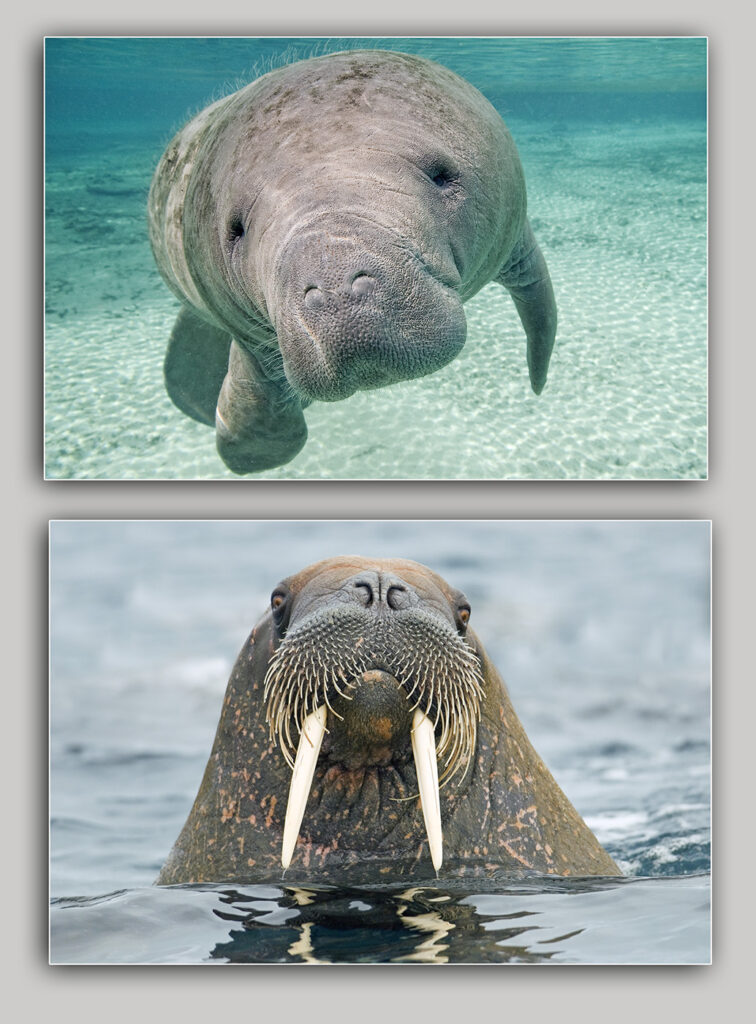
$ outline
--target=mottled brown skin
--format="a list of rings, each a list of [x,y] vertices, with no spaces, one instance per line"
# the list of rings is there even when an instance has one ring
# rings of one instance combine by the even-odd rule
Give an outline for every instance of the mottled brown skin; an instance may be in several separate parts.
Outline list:
[[[407,54],[382,51],[351,51],[303,61],[275,70],[197,114],[170,142],[155,172],[148,202],[150,241],[162,277],[192,315],[181,315],[172,333],[164,372],[169,395],[182,412],[215,427],[219,453],[234,473],[252,473],[290,461],[304,445],[307,434],[303,411],[311,401],[336,401],[355,393],[430,374],[455,359],[467,337],[463,303],[489,282],[497,281],[510,291],[527,337],[527,359],[533,391],[543,390],[556,331],[557,312],[548,269],[527,220],[525,180],[516,147],[499,114],[473,86],[437,63]]]
[[[532,747],[514,711],[502,681],[475,634],[467,628],[464,638],[481,660],[485,692],[471,770],[440,790],[445,859],[439,875],[480,876],[499,870],[566,875],[619,875],[619,869],[579,816]],[[282,638],[269,610],[254,628],[232,671],[214,744],[194,806],[158,879],[158,884],[268,881],[281,878],[281,841],[291,773],[277,745],[270,739],[263,699],[263,682],[271,656]],[[433,877],[407,731],[377,713],[374,745],[361,751],[344,740],[343,729],[329,712],[328,726],[295,853],[285,879],[348,883]],[[344,557],[319,562],[283,582],[289,601],[289,630],[301,615],[351,599],[349,588],[361,572],[378,581],[397,581],[440,621],[455,622],[464,596],[427,568],[406,560],[372,560]],[[362,726],[351,735],[365,737]],[[387,754],[385,740],[396,746]]]

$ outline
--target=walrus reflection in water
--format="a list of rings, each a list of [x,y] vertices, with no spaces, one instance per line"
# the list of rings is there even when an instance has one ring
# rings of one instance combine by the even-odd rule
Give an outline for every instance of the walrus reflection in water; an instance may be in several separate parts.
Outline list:
[[[619,869],[578,815],[528,741],[498,673],[468,623],[471,609],[464,595],[426,567],[408,560],[341,557],[320,562],[281,582],[272,593],[271,606],[247,640],[232,671],[212,752],[194,806],[159,876],[158,884],[268,881],[282,877],[341,882],[431,877],[433,872],[475,876],[500,870],[568,875],[618,875]]]

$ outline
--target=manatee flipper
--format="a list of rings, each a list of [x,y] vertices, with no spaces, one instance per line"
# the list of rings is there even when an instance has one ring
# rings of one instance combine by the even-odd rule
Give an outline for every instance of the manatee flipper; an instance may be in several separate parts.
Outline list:
[[[229,351],[232,339],[228,333],[208,323],[187,307],[183,307],[179,313],[172,331],[164,362],[164,378],[169,397],[181,411],[192,418],[210,426],[215,426],[215,415],[218,396],[228,369]]]
[[[526,218],[521,237],[507,261],[497,275],[496,280],[508,289],[513,299],[527,337],[527,359],[532,390],[539,395],[545,384],[557,326],[557,312],[553,289],[545,259],[536,241],[529,223]]]
[[[266,378],[258,361],[236,341],[232,341],[226,374],[217,401],[215,416],[217,449],[224,462],[234,473],[241,474],[257,472],[287,463],[301,450],[307,438],[307,429],[300,402],[283,386]]]

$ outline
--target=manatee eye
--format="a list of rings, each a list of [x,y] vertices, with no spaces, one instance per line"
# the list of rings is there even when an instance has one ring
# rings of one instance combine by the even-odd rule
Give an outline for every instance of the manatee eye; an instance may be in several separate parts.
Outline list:
[[[457,628],[460,635],[465,635],[471,614],[471,609],[468,603],[462,603],[457,606],[455,616]]]
[[[433,163],[426,173],[435,186],[440,189],[444,190],[456,183],[458,177],[450,167],[442,163]]]
[[[280,632],[284,630],[288,617],[289,603],[289,593],[285,590],[281,588],[276,588],[271,595],[271,610],[274,623]]]
[[[236,216],[230,220],[228,227],[228,237],[229,243],[233,246],[238,240],[244,236],[245,232],[244,224],[240,217]]]

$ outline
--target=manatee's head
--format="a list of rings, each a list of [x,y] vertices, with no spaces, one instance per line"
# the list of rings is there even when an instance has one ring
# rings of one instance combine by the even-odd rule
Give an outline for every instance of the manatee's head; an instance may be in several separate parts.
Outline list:
[[[525,186],[517,152],[499,115],[473,87],[439,65],[409,55],[369,51],[333,55],[282,68],[242,91],[228,109],[228,128],[223,140],[225,177],[212,185],[223,238],[223,255],[233,295],[245,292],[275,330],[287,380],[302,400],[338,400],[359,391],[429,374],[451,361],[464,345],[467,327],[462,303],[493,277],[520,235],[525,216]]]
[[[434,865],[440,865],[442,845],[439,790],[452,777],[464,778],[473,758],[484,687],[480,658],[466,631],[471,609],[465,597],[432,572],[412,561],[341,558],[319,563],[275,587],[271,602],[275,652],[270,660],[264,684],[265,715],[273,738],[292,771],[283,838],[282,862],[287,867],[301,827],[314,843],[335,842],[372,853],[413,809],[418,791]]]

